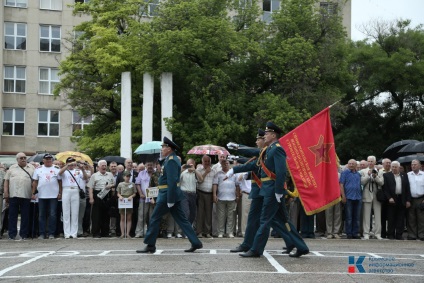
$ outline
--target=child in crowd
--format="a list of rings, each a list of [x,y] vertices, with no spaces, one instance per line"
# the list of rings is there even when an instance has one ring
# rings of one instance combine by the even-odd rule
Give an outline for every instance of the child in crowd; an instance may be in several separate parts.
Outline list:
[[[130,200],[135,197],[137,191],[134,183],[130,182],[131,173],[126,171],[123,173],[124,177],[124,182],[119,183],[117,190],[117,194],[119,201],[123,201],[124,198],[128,198]],[[119,208],[120,218],[121,237],[119,237],[123,239],[126,234],[128,238],[131,238],[130,234],[132,218],[132,208]],[[125,231],[125,220],[127,224]],[[126,213],[126,219],[124,218]]]

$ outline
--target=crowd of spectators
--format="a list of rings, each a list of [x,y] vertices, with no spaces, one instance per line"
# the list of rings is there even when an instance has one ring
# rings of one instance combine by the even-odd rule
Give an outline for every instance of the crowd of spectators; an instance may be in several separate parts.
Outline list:
[[[21,152],[16,155],[16,163],[7,169],[0,163],[0,221],[1,237],[6,233],[10,240],[33,238],[41,240],[59,238],[100,237],[144,238],[155,203],[155,197],[148,197],[148,188],[157,186],[162,167],[154,162],[137,164],[128,158],[122,166],[114,162],[99,161],[96,168],[84,162],[70,158],[64,163],[54,159],[52,155],[45,153],[42,164],[28,163],[25,154]],[[304,238],[324,237],[328,239],[393,239],[424,240],[424,174],[420,161],[414,160],[405,168],[396,161],[385,159],[378,165],[375,156],[369,156],[367,160],[357,161],[351,158],[345,166],[340,167],[339,178],[342,201],[313,216],[305,215],[300,198],[285,198],[290,219]],[[181,206],[187,218],[200,238],[243,237],[250,204],[250,186],[249,173],[240,173],[226,180],[225,175],[232,165],[225,155],[220,155],[217,163],[213,165],[211,157],[205,155],[197,166],[194,159],[188,159],[181,169],[180,186],[185,196]],[[169,214],[163,217],[160,236],[166,238],[181,238],[186,237]],[[132,201],[132,209],[119,209],[118,203],[126,199]],[[287,180],[288,188],[293,190],[293,185]]]

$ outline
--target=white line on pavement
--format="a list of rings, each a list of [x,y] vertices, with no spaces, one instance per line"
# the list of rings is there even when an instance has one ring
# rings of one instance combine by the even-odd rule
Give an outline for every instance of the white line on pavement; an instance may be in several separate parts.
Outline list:
[[[317,256],[322,257],[324,257],[324,255],[318,252],[314,251],[310,252]]]
[[[47,252],[45,253],[40,255],[36,257],[30,259],[22,263],[14,265],[14,266],[9,267],[2,270],[0,270],[0,277],[1,277],[6,273],[12,270],[20,267],[33,262],[50,255],[54,253],[55,252]]]
[[[383,257],[378,255],[374,253],[366,253],[369,255],[375,258],[383,258]]]
[[[210,252],[210,254],[217,254],[217,250],[215,250],[211,249]]]
[[[277,271],[279,273],[291,273],[288,271],[282,266],[266,251],[264,251],[263,255],[269,262]]]
[[[97,256],[103,256],[107,255],[112,251],[105,251],[101,253]]]

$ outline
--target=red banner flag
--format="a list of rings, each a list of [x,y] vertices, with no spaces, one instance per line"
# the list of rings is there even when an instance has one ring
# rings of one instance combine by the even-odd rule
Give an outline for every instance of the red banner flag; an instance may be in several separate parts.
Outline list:
[[[287,153],[287,165],[303,206],[307,215],[311,215],[324,210],[340,201],[340,188],[338,180],[338,171],[334,141],[330,119],[329,111],[328,107],[278,140]]]

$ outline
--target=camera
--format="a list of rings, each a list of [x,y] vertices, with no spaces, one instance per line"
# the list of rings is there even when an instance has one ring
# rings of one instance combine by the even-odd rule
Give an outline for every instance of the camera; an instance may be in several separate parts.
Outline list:
[[[378,174],[378,171],[375,169],[373,169],[372,172],[372,174]]]
[[[183,169],[188,169],[192,167],[192,165],[190,164],[185,164],[184,166],[183,164]]]

